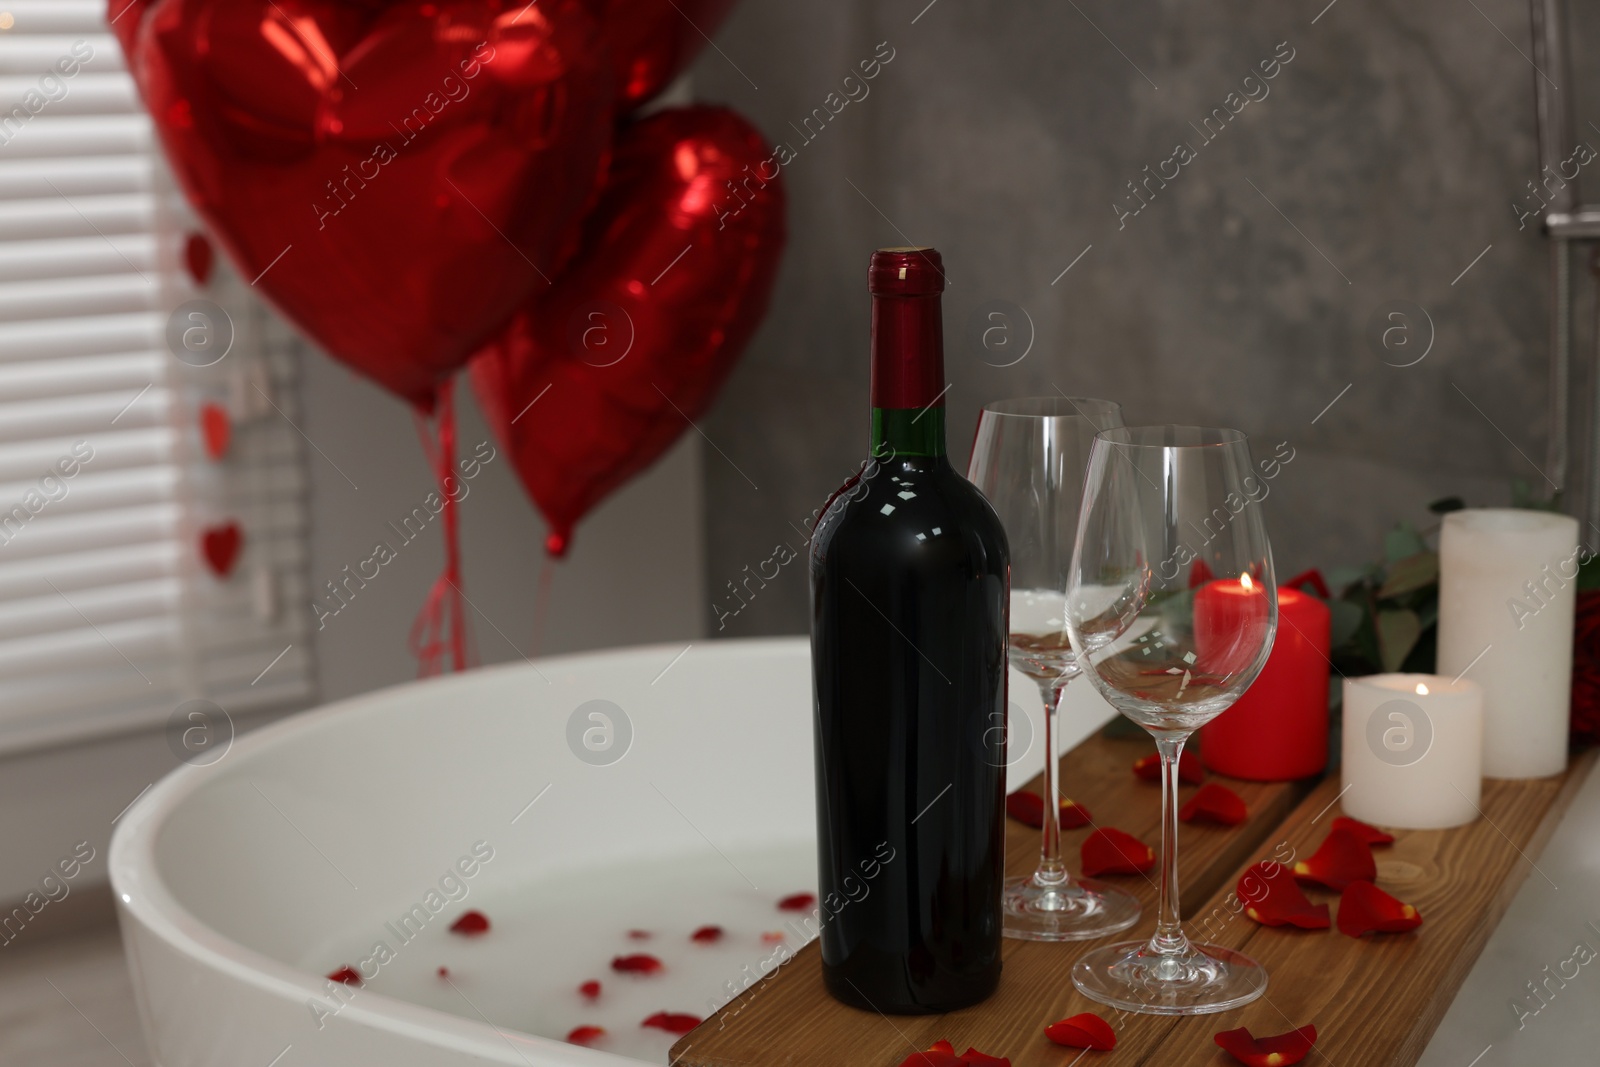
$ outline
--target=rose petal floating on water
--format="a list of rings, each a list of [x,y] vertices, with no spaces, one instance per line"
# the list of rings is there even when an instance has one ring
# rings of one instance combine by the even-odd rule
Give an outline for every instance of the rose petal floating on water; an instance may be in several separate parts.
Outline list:
[[[450,927],[451,932],[465,936],[475,936],[487,932],[490,928],[489,920],[481,912],[474,910],[469,910],[458,918]]]
[[[611,962],[612,969],[617,972],[649,975],[659,972],[664,966],[661,961],[652,955],[640,953],[615,957]]]
[[[570,1031],[566,1038],[567,1042],[580,1045],[589,1046],[605,1036],[607,1032],[601,1027],[589,1025],[585,1025],[577,1027]]]
[[[660,1029],[673,1034],[686,1034],[699,1025],[702,1020],[697,1016],[684,1013],[671,1013],[662,1011],[653,1014],[642,1022],[640,1026]]]

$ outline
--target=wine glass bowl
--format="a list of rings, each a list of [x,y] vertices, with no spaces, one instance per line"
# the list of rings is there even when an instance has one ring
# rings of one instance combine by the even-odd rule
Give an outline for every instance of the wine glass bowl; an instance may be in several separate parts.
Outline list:
[[[1270,653],[1277,620],[1276,584],[1261,506],[1267,486],[1252,464],[1247,438],[1236,430],[1160,426],[1110,429],[1098,434],[1091,453],[1066,601],[1066,624],[1079,666],[1112,707],[1153,734],[1162,762],[1162,847],[1160,899],[1156,933],[1148,940],[1113,944],[1084,955],[1073,967],[1074,985],[1089,998],[1134,1012],[1177,1015],[1217,1012],[1249,1002],[1264,992],[1267,974],[1256,962],[1227,948],[1190,943],[1179,924],[1176,856],[1178,759],[1189,735],[1232,705],[1258,675]]]
[[[1131,927],[1141,914],[1137,900],[1120,889],[1072,878],[1061,858],[1055,720],[1064,686],[1081,672],[1066,627],[1066,584],[1090,446],[1098,432],[1122,424],[1119,404],[1087,398],[1045,397],[1001,401],[986,406],[979,419],[968,474],[1000,516],[1010,548],[1011,582],[1008,623],[1010,664],[1038,684],[1045,711],[1044,817],[1039,865],[1032,874],[1006,879],[1002,895],[1003,933],[1010,938],[1066,942],[1107,935]]]

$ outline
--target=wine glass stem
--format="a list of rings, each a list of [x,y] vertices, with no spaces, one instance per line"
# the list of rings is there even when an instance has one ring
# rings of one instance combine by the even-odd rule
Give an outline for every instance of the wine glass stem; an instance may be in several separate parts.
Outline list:
[[[1165,956],[1186,955],[1190,950],[1190,945],[1181,928],[1177,857],[1179,759],[1187,737],[1186,733],[1177,737],[1167,736],[1156,739],[1162,770],[1162,808],[1160,888],[1156,931],[1149,944],[1150,951]]]
[[[1034,875],[1035,885],[1064,889],[1071,887],[1072,879],[1060,855],[1059,792],[1058,780],[1059,772],[1056,733],[1057,716],[1065,684],[1064,680],[1051,683],[1041,683],[1040,688],[1044,709],[1044,740],[1043,819],[1040,863]]]

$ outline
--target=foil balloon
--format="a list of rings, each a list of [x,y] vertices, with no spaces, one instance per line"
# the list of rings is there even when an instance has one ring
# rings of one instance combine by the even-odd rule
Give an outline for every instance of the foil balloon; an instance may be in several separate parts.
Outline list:
[[[612,135],[613,69],[595,21],[576,0],[156,0],[143,10],[121,10],[119,25],[134,19],[130,64],[183,190],[241,274],[329,353],[424,410],[431,410],[435,388],[491,336],[535,288],[547,288],[571,253],[603,172]]]
[[[109,27],[120,43],[125,53],[131,54],[144,13],[151,6],[152,0],[108,0],[107,20]]]
[[[586,223],[584,249],[552,287],[534,294],[498,338],[472,359],[471,378],[481,404],[529,494],[550,523],[549,552],[565,553],[574,524],[600,500],[657,459],[707,408],[765,312],[785,238],[783,190],[777,162],[757,131],[727,108],[700,106],[662,111],[621,130],[602,199]]]
[[[609,45],[616,77],[617,110],[626,114],[657,95],[692,62],[723,21],[736,0],[587,0],[586,6],[603,27]]]

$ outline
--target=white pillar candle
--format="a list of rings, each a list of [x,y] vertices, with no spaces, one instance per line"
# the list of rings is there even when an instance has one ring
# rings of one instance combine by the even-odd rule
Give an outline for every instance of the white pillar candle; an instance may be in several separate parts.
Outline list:
[[[1451,679],[1465,672],[1483,688],[1485,720],[1485,775],[1496,778],[1535,778],[1561,773],[1567,762],[1576,581],[1580,558],[1577,521],[1570,516],[1520,509],[1467,509],[1445,515],[1441,536],[1437,671]]]
[[[1481,788],[1484,735],[1483,693],[1475,682],[1421,674],[1385,674],[1343,680],[1342,809],[1351,817],[1380,826],[1413,829],[1436,829],[1461,825],[1477,819]]]

